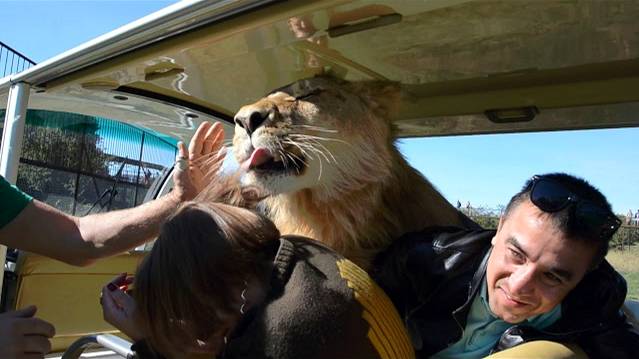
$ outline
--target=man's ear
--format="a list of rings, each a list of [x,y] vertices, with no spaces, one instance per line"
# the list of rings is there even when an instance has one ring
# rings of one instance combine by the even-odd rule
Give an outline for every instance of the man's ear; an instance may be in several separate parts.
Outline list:
[[[504,217],[502,216],[501,215],[497,229],[497,231],[495,235],[492,239],[490,244],[494,246],[496,244],[496,240],[497,236],[502,228],[504,220]]]

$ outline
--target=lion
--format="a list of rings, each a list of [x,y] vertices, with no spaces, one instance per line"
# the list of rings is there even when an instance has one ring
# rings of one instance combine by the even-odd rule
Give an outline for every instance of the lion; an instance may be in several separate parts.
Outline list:
[[[408,164],[396,146],[391,117],[400,94],[398,85],[378,82],[348,82],[326,77],[316,77],[302,80],[274,91],[256,102],[242,107],[234,117],[235,127],[233,142],[234,155],[244,172],[242,185],[257,187],[267,195],[261,205],[283,234],[301,235],[319,240],[364,268],[368,269],[374,256],[403,234],[430,226],[468,226],[469,220],[455,208],[416,170]]]

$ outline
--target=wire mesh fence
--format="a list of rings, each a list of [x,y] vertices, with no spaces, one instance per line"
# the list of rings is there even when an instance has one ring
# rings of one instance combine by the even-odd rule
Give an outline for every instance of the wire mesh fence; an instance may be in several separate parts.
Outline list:
[[[142,203],[150,187],[161,178],[164,172],[173,165],[176,152],[176,142],[147,131],[113,120],[70,113],[28,109],[26,121],[24,140],[17,182],[18,187],[38,199],[68,213],[81,216],[91,213],[132,207]],[[0,118],[4,117],[4,111],[0,109]]]

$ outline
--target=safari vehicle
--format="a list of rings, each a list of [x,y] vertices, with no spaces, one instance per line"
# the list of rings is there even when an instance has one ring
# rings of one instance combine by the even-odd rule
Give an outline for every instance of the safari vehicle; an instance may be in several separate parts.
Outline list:
[[[329,0],[323,1],[299,1],[235,0],[231,1],[183,1],[86,43],[23,72],[0,80],[0,104],[6,103],[1,174],[13,182],[16,178],[26,110],[31,109],[109,118],[187,142],[201,121],[222,121],[231,137],[234,112],[272,90],[301,79],[325,73],[348,81],[373,80],[398,82],[405,92],[395,123],[398,137],[422,137],[630,127],[639,127],[639,33],[638,29],[639,5],[636,1],[474,1],[470,0],[384,1]],[[127,343],[109,335],[117,332],[103,321],[97,298],[100,287],[118,272],[133,272],[143,253],[138,251],[107,259],[87,268],[74,268],[31,254],[21,252],[16,271],[18,285],[11,294],[15,308],[36,303],[42,318],[55,324],[58,330],[53,342],[55,352],[62,352],[81,336],[92,335],[73,345],[66,357],[77,357],[86,344],[97,341],[116,352],[94,354],[131,356]],[[170,173],[166,173],[147,197],[147,201],[170,190]]]

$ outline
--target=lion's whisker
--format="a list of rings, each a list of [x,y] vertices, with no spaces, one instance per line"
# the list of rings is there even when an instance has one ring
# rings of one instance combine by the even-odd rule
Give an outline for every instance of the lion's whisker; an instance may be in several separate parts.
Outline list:
[[[302,144],[300,144],[298,145],[307,149],[307,150],[317,154],[319,159],[320,156],[325,158],[327,162],[331,163],[330,162],[329,158],[320,150],[310,144],[306,143]],[[309,152],[304,151],[303,154],[308,157],[312,159],[314,157],[309,156],[308,153]]]
[[[330,161],[329,159],[324,152],[319,149],[315,147],[311,146],[310,148],[311,150],[319,155],[320,155],[325,158],[328,163],[330,163]]]
[[[289,152],[290,153],[286,153],[292,158],[294,157],[296,159],[301,162],[305,165],[308,166],[308,163],[306,162],[301,158],[293,153]]]
[[[276,142],[280,149],[279,148],[278,152],[285,168],[287,168],[287,157],[285,156],[286,152],[283,147],[281,143],[282,142]]]
[[[337,164],[337,160],[336,159],[330,150],[325,146],[319,142],[315,140],[311,140],[310,142],[318,146],[330,155],[330,156],[333,160],[333,163]],[[331,162],[326,158],[329,163]],[[326,157],[326,155],[324,156]]]
[[[300,127],[315,131],[322,132],[332,133],[336,133],[340,132],[338,130],[328,129],[323,127],[308,125],[290,125],[290,127]]]
[[[295,141],[296,145],[301,148],[304,148],[312,152],[316,153],[320,156],[324,157],[326,159],[327,163],[331,163],[331,161],[328,157],[329,156],[333,159],[333,163],[337,164],[338,163],[335,157],[330,150],[316,140],[310,139],[306,139],[306,141]]]
[[[299,169],[300,169],[298,165],[297,165],[293,159],[293,157],[294,157],[302,163],[307,167],[308,167],[308,163],[306,162],[298,156],[294,154],[289,152],[288,155],[291,159],[295,166],[298,174],[299,174]]]
[[[289,134],[288,137],[299,137],[299,139],[312,139],[322,141],[329,141],[341,143],[351,146],[353,146],[351,144],[346,141],[334,138],[323,137],[304,134],[298,134],[292,133],[294,134]]]
[[[319,158],[319,173],[317,181],[320,182],[323,171],[323,166],[321,158]]]
[[[313,159],[313,157],[306,151],[302,145],[294,141],[288,140],[284,140],[281,142],[285,143],[290,144],[299,148],[303,155],[308,158]]]
[[[279,155],[282,160],[284,167],[284,168],[288,168],[288,158],[286,154],[283,150],[278,150]]]
[[[318,153],[322,155],[326,160],[329,164],[331,162],[327,156],[326,155],[327,152],[333,160],[333,163],[337,164],[337,160],[336,159],[330,150],[322,144],[316,140],[310,139],[306,139],[306,143],[302,142],[308,149]],[[321,150],[317,148],[317,147],[321,147]]]

